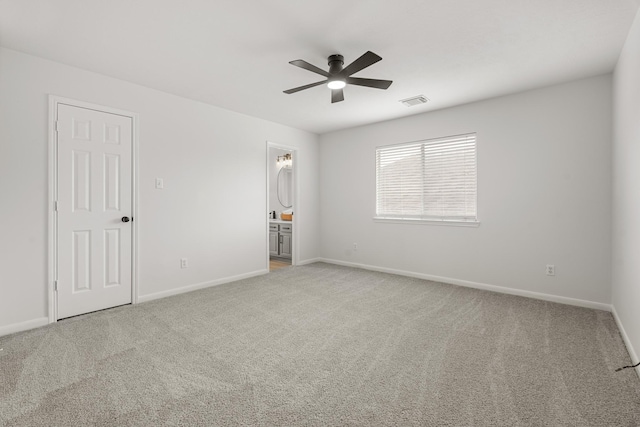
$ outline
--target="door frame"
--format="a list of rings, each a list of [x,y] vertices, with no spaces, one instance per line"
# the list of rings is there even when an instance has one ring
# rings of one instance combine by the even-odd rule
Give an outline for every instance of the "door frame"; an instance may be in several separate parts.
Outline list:
[[[58,106],[62,104],[119,115],[131,118],[132,122],[132,170],[131,174],[132,196],[132,210],[131,215],[135,220],[131,222],[132,230],[132,245],[131,256],[132,260],[131,281],[132,294],[131,298],[132,304],[138,304],[138,224],[140,220],[138,205],[138,164],[139,118],[138,114],[119,109],[49,94],[48,99],[49,106],[48,141],[48,202],[47,206],[48,218],[48,271],[47,278],[48,300],[48,320],[50,324],[58,321],[57,294],[55,290],[55,282],[57,278],[57,213],[55,207],[58,192],[57,171],[57,145],[56,122]]]
[[[293,246],[291,264],[293,266],[297,265],[299,258],[300,237],[299,228],[299,201],[300,197],[299,184],[299,170],[298,151],[296,147],[277,143],[266,140],[265,160],[266,172],[266,186],[265,211],[267,215],[265,223],[266,239],[266,248],[265,252],[266,256],[265,264],[267,272],[270,271],[269,263],[270,259],[269,248],[269,221],[268,214],[270,207],[269,203],[270,199],[270,176],[269,169],[270,163],[273,159],[269,159],[269,149],[272,148],[286,150],[291,152],[293,168],[293,198],[292,209],[294,213],[292,220],[293,230],[292,242]]]

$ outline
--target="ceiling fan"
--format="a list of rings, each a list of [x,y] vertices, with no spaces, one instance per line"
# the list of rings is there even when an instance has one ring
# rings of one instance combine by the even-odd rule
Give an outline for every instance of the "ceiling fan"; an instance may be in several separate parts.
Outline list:
[[[344,59],[343,55],[335,54],[328,57],[329,72],[300,59],[288,62],[293,65],[321,75],[328,79],[283,91],[287,94],[290,94],[327,83],[327,85],[331,90],[331,103],[340,102],[344,100],[343,88],[348,84],[368,87],[380,89],[387,89],[393,82],[389,80],[384,80],[350,77],[350,76],[375,63],[383,59],[372,51],[368,51],[343,69]]]

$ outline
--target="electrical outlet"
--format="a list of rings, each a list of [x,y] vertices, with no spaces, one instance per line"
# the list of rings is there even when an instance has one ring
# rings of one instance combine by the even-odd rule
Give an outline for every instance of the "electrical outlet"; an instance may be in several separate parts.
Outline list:
[[[188,268],[188,259],[186,258],[182,258],[181,261],[181,268]]]
[[[353,250],[356,251],[358,250],[358,245],[357,243],[353,243]]]
[[[551,276],[555,276],[555,265],[548,264],[547,266],[546,264],[546,275]]]
[[[158,189],[163,189],[164,187],[163,179],[161,178],[156,178],[155,181],[155,188]]]

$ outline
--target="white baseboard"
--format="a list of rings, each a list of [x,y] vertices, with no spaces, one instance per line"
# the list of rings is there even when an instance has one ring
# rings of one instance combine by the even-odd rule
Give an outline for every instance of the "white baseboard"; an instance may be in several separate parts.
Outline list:
[[[266,269],[256,271],[210,281],[193,284],[182,287],[145,295],[138,296],[138,303],[140,303],[171,296],[193,291],[219,285],[265,274],[270,272]]]
[[[298,261],[298,263],[296,265],[300,266],[318,262],[322,262],[325,261],[321,258],[311,258],[313,259],[308,259],[300,261]]]
[[[612,313],[617,325],[630,356],[632,361],[632,365],[637,364],[640,360],[628,336],[620,318],[619,317],[615,308],[615,305],[612,305]],[[637,373],[640,377],[640,366],[635,368]]]
[[[3,336],[36,328],[44,326],[50,323],[48,317],[42,317],[40,318],[34,319],[18,323],[11,324],[3,326],[0,326],[0,336]]]
[[[608,311],[611,311],[611,305],[602,303],[536,292],[516,289],[493,285],[451,278],[408,271],[387,268],[364,264],[355,263],[323,258],[319,258],[318,261],[339,265],[348,266],[398,275],[412,277],[439,282],[495,292],[526,297],[565,304]]]

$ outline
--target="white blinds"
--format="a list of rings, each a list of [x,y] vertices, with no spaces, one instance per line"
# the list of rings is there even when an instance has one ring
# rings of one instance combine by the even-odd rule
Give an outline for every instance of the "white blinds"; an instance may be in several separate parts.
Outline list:
[[[376,216],[380,218],[467,221],[477,221],[477,215],[476,134],[468,134],[376,148]]]

